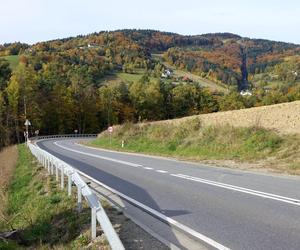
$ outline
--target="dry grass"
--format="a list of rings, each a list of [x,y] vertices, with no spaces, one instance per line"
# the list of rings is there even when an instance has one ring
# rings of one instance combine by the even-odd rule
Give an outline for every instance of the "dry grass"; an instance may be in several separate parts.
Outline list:
[[[203,125],[201,116],[171,121],[134,124],[127,123],[122,126],[115,126],[114,132],[111,143],[107,131],[100,134],[96,140],[90,142],[90,145],[95,146],[133,152],[140,152],[174,157],[186,160],[205,161],[215,165],[227,166],[232,168],[251,169],[256,170],[300,175],[300,135],[286,134],[285,135],[276,133],[276,131],[262,128],[257,120],[253,127],[236,127],[228,125],[216,126],[207,126]],[[121,141],[125,140],[125,147],[121,149]]]
[[[233,110],[229,111],[206,114],[204,114],[177,119],[162,121],[152,122],[152,124],[166,124],[170,123],[179,125],[187,121],[190,121],[196,118],[201,119],[203,126],[221,126],[228,125],[236,127],[260,127],[264,128],[268,130],[273,130],[283,135],[292,134],[300,134],[300,101],[296,101],[288,103],[283,103],[274,105],[250,108],[249,109]]]
[[[0,153],[0,207],[0,230],[4,228],[6,226],[3,224],[10,224],[7,220],[8,217],[6,211],[8,204],[8,194],[7,189],[14,172],[17,163],[18,157],[18,150],[16,145],[4,148]]]
[[[17,162],[18,156],[18,152],[16,144],[15,146],[12,146],[4,148],[0,153],[0,188],[1,188],[5,189],[9,183],[10,180],[13,174]]]

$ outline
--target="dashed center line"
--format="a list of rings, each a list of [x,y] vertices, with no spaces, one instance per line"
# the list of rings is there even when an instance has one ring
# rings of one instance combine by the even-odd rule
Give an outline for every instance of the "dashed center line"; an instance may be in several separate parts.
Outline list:
[[[156,172],[161,173],[168,173],[168,171],[162,170],[156,170]]]
[[[144,169],[149,170],[153,170],[153,168],[149,167],[143,167]]]
[[[214,186],[221,188],[227,189],[244,193],[248,194],[278,201],[300,206],[300,200],[294,198],[286,197],[269,193],[262,192],[257,190],[250,189],[219,182],[212,181],[210,180],[192,176],[180,174],[171,174],[170,172],[170,176],[187,180],[197,182]],[[68,148],[61,145],[56,142],[54,142],[54,144],[64,149],[78,153],[93,157],[99,158],[105,160],[114,162],[137,168],[142,168],[146,170],[153,170],[159,173],[168,173],[168,171],[156,169],[150,167],[146,167],[142,165],[130,162],[114,159],[115,158],[106,157],[85,152],[80,151]]]

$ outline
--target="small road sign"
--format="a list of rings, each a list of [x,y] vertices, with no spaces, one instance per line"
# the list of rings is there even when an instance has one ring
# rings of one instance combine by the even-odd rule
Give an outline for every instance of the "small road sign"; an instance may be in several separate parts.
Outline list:
[[[31,124],[29,120],[27,118],[24,124],[26,126],[31,126]]]
[[[113,127],[111,126],[109,127],[108,128],[108,132],[111,133],[113,132]]]

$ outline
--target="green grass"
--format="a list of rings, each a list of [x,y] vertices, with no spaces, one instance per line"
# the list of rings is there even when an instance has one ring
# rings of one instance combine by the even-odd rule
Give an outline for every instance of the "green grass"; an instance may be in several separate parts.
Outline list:
[[[135,70],[135,73],[128,73],[120,72],[116,72],[110,75],[105,76],[102,80],[104,82],[112,84],[124,82],[129,84],[130,83],[136,82],[140,80],[145,74],[146,73],[145,70],[139,69]],[[149,77],[150,81],[154,82],[159,78],[156,78],[151,76]]]
[[[11,70],[15,70],[19,63],[19,55],[9,55],[11,56],[6,56],[0,57],[6,59],[10,64],[10,66]]]
[[[12,249],[28,247],[32,249],[47,249],[51,248],[64,249],[77,249],[87,245],[90,241],[89,233],[90,221],[90,209],[85,205],[83,212],[79,214],[75,211],[76,206],[75,197],[68,197],[66,191],[61,191],[53,178],[49,177],[45,170],[38,164],[29,151],[24,145],[19,145],[19,157],[14,176],[8,190],[8,196],[7,219],[9,222],[1,229],[11,230],[12,228],[18,230],[19,240],[15,241],[4,242],[0,240],[0,249]]]
[[[145,73],[144,71],[140,71],[136,73],[128,73],[120,72],[116,74],[118,78],[119,78],[124,81],[129,83],[132,82],[136,82],[140,80],[142,78]],[[157,80],[157,78],[151,77],[149,77],[150,81],[152,81],[152,82],[156,80]]]
[[[198,117],[175,124],[171,122],[167,123],[139,124],[141,125],[126,124],[115,129],[112,139],[111,144],[107,132],[103,132],[100,137],[90,142],[89,145],[99,147],[136,152],[148,153],[158,155],[179,157],[183,159],[200,160],[232,160],[252,162],[263,160],[272,157],[280,158],[280,162],[288,163],[292,157],[295,159],[294,163],[285,169],[289,172],[293,172],[300,163],[299,154],[300,156],[300,139],[295,137],[281,136],[272,131],[261,128],[251,127],[253,128],[236,128],[228,126],[203,127]],[[121,149],[121,141],[125,140],[125,147]]]
[[[174,74],[174,78],[177,78],[186,76],[193,80],[194,82],[198,82],[201,86],[206,87],[214,91],[215,90],[217,90],[221,92],[228,92],[228,86],[225,85],[227,84],[217,83],[216,83],[206,78],[204,78],[194,73],[183,70],[178,69],[174,66],[173,66],[166,62],[162,59],[163,55],[164,54],[152,54],[153,59],[154,59],[165,65],[165,67],[172,69]]]

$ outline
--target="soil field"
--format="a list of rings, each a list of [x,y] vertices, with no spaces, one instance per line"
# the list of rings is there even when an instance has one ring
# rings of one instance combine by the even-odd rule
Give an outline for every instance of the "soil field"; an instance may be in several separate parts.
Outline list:
[[[194,116],[173,120],[163,121],[159,121],[158,123],[164,122],[179,123],[196,117],[200,118],[201,121],[204,126],[219,125],[217,126],[228,125],[238,127],[260,127],[273,130],[281,134],[300,134],[300,101],[294,101],[296,102],[285,103],[267,106],[245,109],[222,112],[206,114]]]

